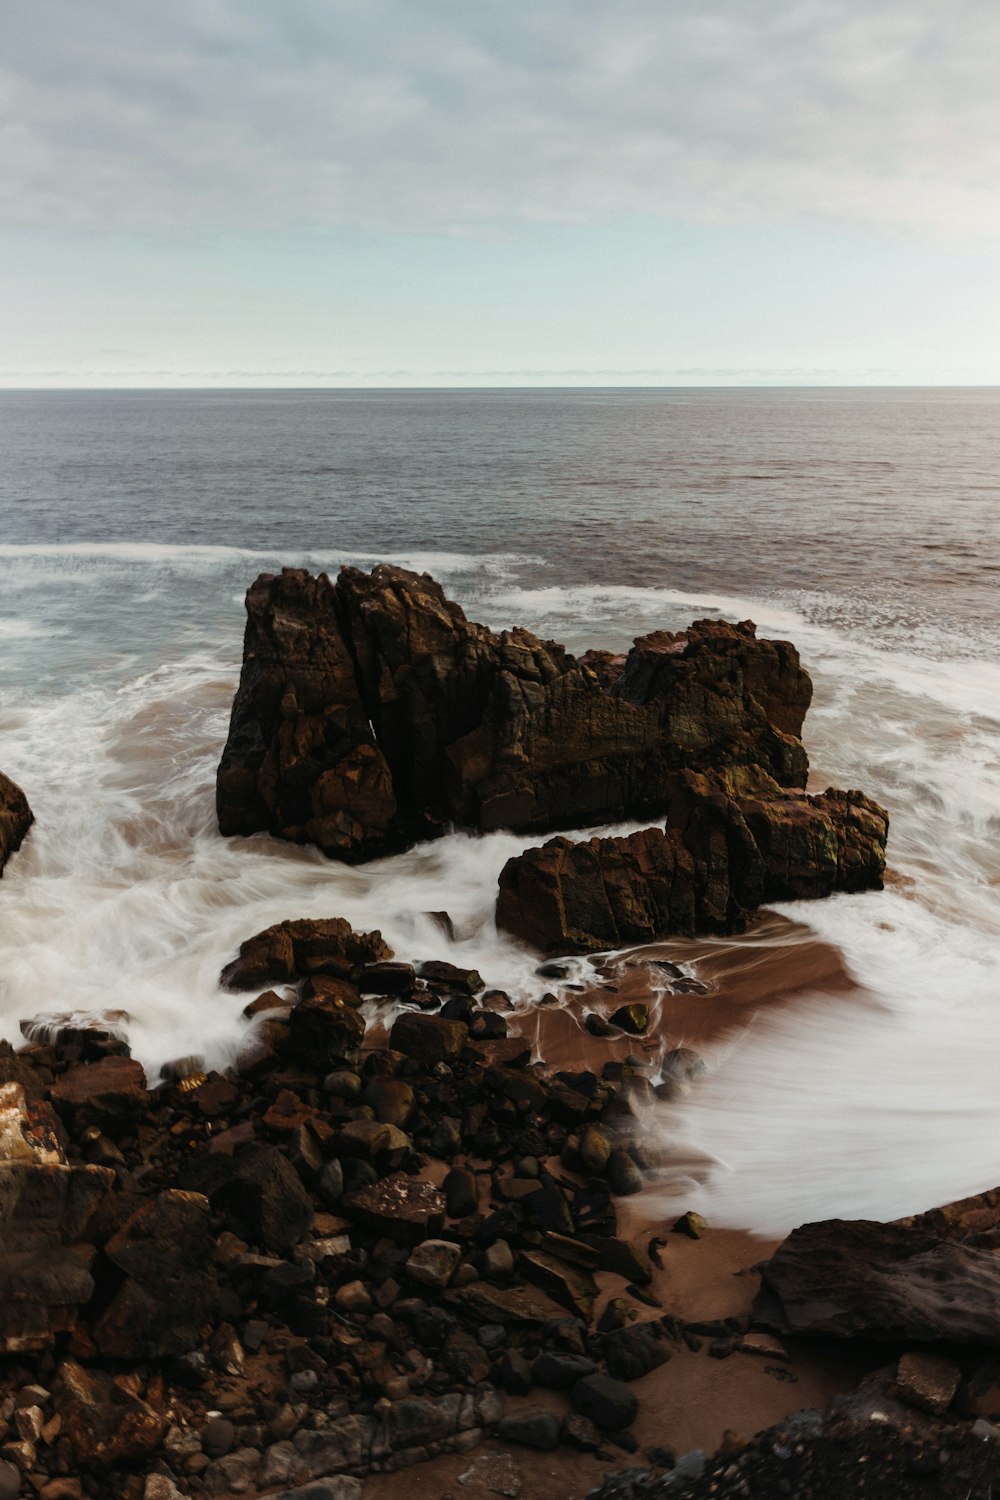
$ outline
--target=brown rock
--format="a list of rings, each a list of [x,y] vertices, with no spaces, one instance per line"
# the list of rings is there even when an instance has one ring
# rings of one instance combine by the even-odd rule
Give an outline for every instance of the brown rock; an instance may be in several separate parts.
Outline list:
[[[468,1037],[468,1027],[463,1023],[420,1013],[403,1013],[394,1021],[390,1035],[390,1047],[426,1067],[432,1067],[439,1062],[451,1064],[459,1060]]]
[[[762,765],[784,785],[804,785],[807,761],[798,737],[812,687],[789,643],[757,641],[753,624],[694,623],[682,636],[660,632],[637,641],[620,671],[598,671],[519,627],[497,635],[470,621],[431,578],[382,565],[369,575],[346,567],[336,582],[293,569],[260,577],[248,592],[244,666],[216,786],[220,829],[231,835],[265,830],[295,842],[313,842],[331,856],[354,862],[392,852],[414,839],[435,836],[447,825],[538,832],[586,823],[656,815],[669,804],[677,770],[726,763]]]
[[[350,1195],[343,1200],[344,1212],[376,1231],[397,1239],[414,1242],[439,1234],[443,1227],[446,1207],[444,1195],[427,1182],[397,1172]]]
[[[230,989],[247,990],[270,984],[295,982],[308,974],[331,974],[335,977],[347,978],[354,966],[367,964],[391,957],[391,951],[383,941],[380,932],[356,933],[343,918],[286,920],[252,936],[241,945],[238,957],[223,969],[220,982]]]
[[[12,780],[0,772],[0,877],[10,856],[19,849],[34,819],[24,793]]]
[[[74,1361],[66,1360],[59,1368],[53,1387],[53,1403],[62,1420],[62,1434],[72,1444],[78,1463],[104,1468],[139,1462],[155,1452],[166,1429],[166,1423],[149,1405],[128,1393],[107,1374],[96,1370],[86,1370]]]
[[[950,1405],[961,1378],[961,1369],[952,1360],[924,1352],[911,1351],[901,1356],[896,1371],[896,1393],[905,1401],[917,1406],[935,1416],[943,1416]]]
[[[71,1068],[57,1080],[51,1091],[51,1098],[57,1109],[68,1114],[77,1125],[91,1123],[100,1125],[135,1120],[147,1110],[148,1102],[145,1073],[140,1063],[130,1058],[116,1056]]]
[[[825,896],[834,891],[881,887],[889,816],[861,793],[829,790],[819,797],[788,791],[759,768],[735,768],[724,772],[679,774],[665,829],[653,828],[622,837],[576,843],[561,837],[509,860],[500,876],[497,920],[499,925],[544,952],[596,951],[647,942],[672,934],[725,933],[739,931],[762,902]]]
[[[199,1194],[173,1189],[142,1205],[104,1246],[104,1253],[127,1277],[122,1285],[92,1325],[92,1335],[97,1349],[108,1358],[141,1360],[185,1353],[197,1347],[201,1327],[213,1312],[219,1293],[212,1267],[215,1247],[210,1225],[208,1200]]]
[[[357,1009],[340,996],[319,994],[303,999],[293,1009],[289,1018],[289,1045],[292,1055],[317,1071],[324,1071],[356,1057],[365,1033],[365,1022]]]
[[[885,1224],[869,1221],[825,1220],[798,1228],[784,1241],[767,1264],[754,1308],[755,1322],[781,1334],[817,1334],[887,1340],[1000,1345],[1000,1262],[995,1253],[947,1237],[947,1224],[926,1227],[930,1215],[917,1220]]]

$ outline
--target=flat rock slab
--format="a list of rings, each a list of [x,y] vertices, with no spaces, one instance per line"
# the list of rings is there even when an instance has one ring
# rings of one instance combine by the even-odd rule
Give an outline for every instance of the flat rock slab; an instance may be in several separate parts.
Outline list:
[[[911,1224],[833,1220],[804,1225],[789,1236],[768,1263],[754,1307],[756,1323],[784,1334],[823,1334],[837,1337],[1000,1345],[1000,1258],[993,1252],[950,1240]]]
[[[397,1172],[343,1199],[344,1211],[373,1229],[377,1229],[393,1238],[414,1241],[437,1235],[444,1226],[446,1203],[444,1195],[427,1182]]]

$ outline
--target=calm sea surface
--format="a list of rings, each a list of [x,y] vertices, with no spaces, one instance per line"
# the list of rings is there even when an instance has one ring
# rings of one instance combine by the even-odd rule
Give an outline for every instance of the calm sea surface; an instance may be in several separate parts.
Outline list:
[[[778,961],[793,988],[808,945],[832,944],[854,982],[833,992],[803,981],[794,1004],[760,1011],[710,1050],[711,1075],[682,1106],[646,1123],[701,1167],[674,1186],[718,1219],[770,1231],[825,1213],[899,1214],[1000,1180],[1000,619],[1000,390],[221,392],[0,393],[0,766],[25,786],[39,823],[0,886],[0,1033],[16,1037],[20,1020],[41,1013],[126,1008],[133,1048],[153,1073],[167,1057],[196,1052],[219,1064],[232,1056],[243,1032],[239,1002],[217,990],[217,972],[240,939],[288,915],[337,914],[383,930],[402,956],[441,956],[442,937],[423,914],[447,906],[459,925],[454,957],[532,1004],[541,989],[530,958],[494,932],[491,913],[497,872],[519,840],[453,838],[355,872],[267,840],[223,841],[213,828],[213,779],[240,664],[243,592],[258,572],[293,563],[324,569],[388,559],[434,572],[471,615],[497,628],[520,622],[577,648],[626,645],[636,634],[710,614],[755,619],[761,631],[794,639],[817,685],[805,733],[817,784],[859,785],[890,807],[892,880],[885,892],[780,909],[791,920]],[[731,945],[746,973],[773,955],[773,926]]]

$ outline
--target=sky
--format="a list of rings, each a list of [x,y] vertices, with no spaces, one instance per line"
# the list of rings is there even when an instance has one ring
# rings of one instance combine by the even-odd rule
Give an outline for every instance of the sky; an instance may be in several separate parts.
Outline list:
[[[340,0],[0,0],[0,386],[312,386],[1000,384],[1000,8],[988,0]]]

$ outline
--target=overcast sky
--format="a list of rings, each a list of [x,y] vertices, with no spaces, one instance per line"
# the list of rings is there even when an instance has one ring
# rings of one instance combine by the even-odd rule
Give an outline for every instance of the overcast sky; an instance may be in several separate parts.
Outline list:
[[[1000,6],[989,0],[279,0],[0,0],[0,385],[634,384],[1000,382]]]

